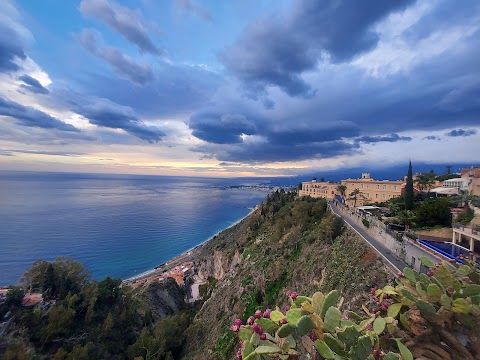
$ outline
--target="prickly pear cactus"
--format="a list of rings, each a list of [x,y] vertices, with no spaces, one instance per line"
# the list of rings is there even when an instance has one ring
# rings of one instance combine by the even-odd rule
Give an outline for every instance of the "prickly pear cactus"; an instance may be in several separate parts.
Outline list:
[[[455,340],[446,330],[453,321],[466,321],[467,317],[480,324],[480,269],[475,260],[461,259],[461,263],[434,263],[424,257],[420,260],[429,270],[425,275],[408,268],[399,274],[393,286],[386,286],[382,289],[372,289],[370,294],[375,305],[368,307],[363,304],[363,314],[352,312],[342,313],[343,298],[339,299],[338,291],[334,290],[326,294],[318,292],[309,297],[299,296],[294,292],[286,291],[290,304],[284,309],[257,311],[243,324],[240,319],[236,319],[230,330],[237,334],[240,345],[236,358],[246,360],[277,359],[298,359],[300,355],[298,349],[300,343],[315,358],[334,359],[371,360],[380,359],[389,360],[400,359],[409,360],[414,358],[415,352],[418,357],[448,358],[450,354],[445,350],[430,344],[422,344],[428,350],[420,349],[413,340],[418,328],[426,329],[424,333],[432,334],[428,327],[439,327],[438,333],[456,352],[452,358],[461,354],[465,358],[473,358],[480,355],[467,349],[460,344],[454,344]]]

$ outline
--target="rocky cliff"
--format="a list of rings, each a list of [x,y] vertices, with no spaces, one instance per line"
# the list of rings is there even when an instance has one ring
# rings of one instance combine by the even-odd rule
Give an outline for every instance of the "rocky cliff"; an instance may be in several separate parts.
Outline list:
[[[155,282],[150,284],[146,289],[142,290],[141,295],[152,311],[156,315],[160,318],[170,315],[177,311],[182,310],[186,308],[186,304],[184,300],[184,291],[179,286],[173,278],[167,278],[161,282]]]
[[[362,302],[368,302],[368,290],[374,286],[384,286],[388,279],[383,263],[369,247],[353,233],[345,229],[343,222],[328,212],[325,200],[303,199],[295,200],[292,194],[278,192],[269,196],[255,212],[238,224],[220,234],[198,249],[195,263],[199,276],[218,280],[210,283],[211,296],[204,302],[188,332],[184,359],[233,359],[237,340],[228,329],[234,319],[239,318],[244,320],[258,309],[264,310],[277,304],[284,307],[288,302],[284,294],[287,289],[309,294],[319,290],[328,291],[335,288],[345,296],[345,308],[358,308]]]

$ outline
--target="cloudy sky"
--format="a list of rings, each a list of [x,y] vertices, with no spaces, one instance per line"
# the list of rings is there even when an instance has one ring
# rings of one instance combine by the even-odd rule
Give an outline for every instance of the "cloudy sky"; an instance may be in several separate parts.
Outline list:
[[[480,151],[480,1],[431,0],[370,0],[358,1],[336,0],[169,0],[143,0],[19,1],[1,0],[0,5],[0,170],[68,171],[211,176],[288,175],[355,166],[392,165],[409,161],[478,163]]]

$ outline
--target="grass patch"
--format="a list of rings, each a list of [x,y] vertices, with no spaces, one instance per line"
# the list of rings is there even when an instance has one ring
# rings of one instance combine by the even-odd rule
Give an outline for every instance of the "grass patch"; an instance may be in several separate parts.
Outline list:
[[[220,358],[225,359],[230,358],[233,353],[236,343],[236,338],[234,333],[230,331],[228,331],[219,339],[218,340],[216,346],[214,350],[215,354],[217,354]]]

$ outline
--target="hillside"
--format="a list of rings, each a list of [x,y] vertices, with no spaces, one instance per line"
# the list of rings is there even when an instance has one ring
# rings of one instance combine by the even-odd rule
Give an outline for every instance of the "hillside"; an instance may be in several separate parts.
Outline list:
[[[226,359],[233,358],[237,341],[228,329],[233,320],[237,318],[244,320],[258,309],[264,310],[277,304],[281,307],[287,306],[287,298],[284,294],[287,289],[303,293],[312,293],[318,290],[326,292],[336,288],[345,298],[344,309],[358,309],[361,303],[367,302],[370,287],[383,287],[387,281],[387,272],[382,262],[370,248],[355,234],[345,229],[343,222],[327,211],[326,200],[309,198],[294,200],[294,194],[276,192],[268,197],[250,216],[235,226],[223,232],[197,250],[196,267],[199,275],[209,280],[209,298],[203,305],[186,333],[186,345],[184,359]]]
[[[121,280],[107,278],[99,282],[91,280],[87,270],[77,262],[62,258],[53,262],[37,261],[24,276],[24,283],[43,294],[43,301],[34,307],[22,307],[23,288],[13,288],[0,308],[0,318],[11,312],[0,334],[0,359],[42,359],[73,360],[97,358],[114,359],[194,359],[198,360],[231,359],[289,359],[318,358],[317,349],[324,358],[375,359],[455,359],[457,354],[472,360],[480,357],[480,340],[477,329],[480,324],[480,276],[478,263],[465,259],[463,264],[434,263],[427,259],[420,259],[429,270],[427,274],[419,274],[408,268],[395,279],[370,247],[329,211],[325,200],[308,198],[295,199],[295,194],[278,191],[268,196],[251,215],[195,250],[194,258],[197,274],[208,282],[199,289],[204,299],[193,305],[184,302],[184,291],[172,278],[133,290],[127,286],[120,287]],[[255,332],[255,326],[268,326],[261,335]],[[251,315],[259,311],[259,318],[252,320]],[[230,326],[235,322],[245,327]]]

